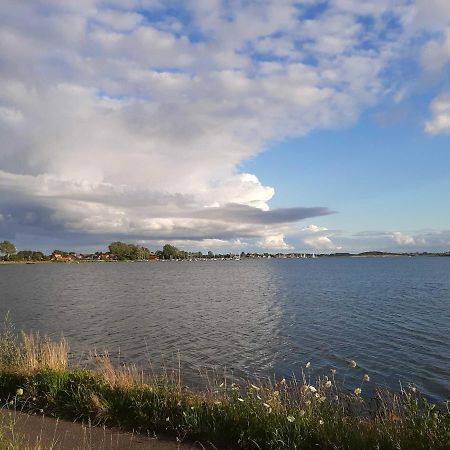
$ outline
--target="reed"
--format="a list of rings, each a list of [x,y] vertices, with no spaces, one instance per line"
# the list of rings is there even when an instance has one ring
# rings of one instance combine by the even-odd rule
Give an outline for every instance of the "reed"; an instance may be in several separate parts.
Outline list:
[[[228,384],[227,380],[213,379],[205,391],[194,390],[182,385],[179,376],[147,376],[135,366],[115,366],[108,354],[95,355],[96,367],[90,370],[68,366],[68,344],[63,340],[55,342],[35,334],[23,334],[17,338],[9,332],[0,337],[0,363],[0,398],[6,404],[31,412],[41,411],[59,417],[150,433],[161,432],[173,435],[180,439],[198,440],[219,446],[230,446],[243,449],[396,449],[447,449],[450,441],[450,413],[447,404],[437,406],[429,403],[413,386],[401,389],[396,393],[378,390],[373,400],[361,397],[361,387],[371,379],[367,373],[362,375],[360,385],[351,390],[344,390],[336,380],[338,375],[334,370],[312,382],[305,375],[302,380],[280,380],[264,383]],[[349,370],[357,364],[350,361]],[[308,364],[304,371],[311,370]]]

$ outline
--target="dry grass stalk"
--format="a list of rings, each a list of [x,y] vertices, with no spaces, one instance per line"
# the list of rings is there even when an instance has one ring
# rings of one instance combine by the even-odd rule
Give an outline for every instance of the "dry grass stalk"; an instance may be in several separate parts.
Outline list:
[[[22,332],[22,341],[20,347],[21,364],[24,370],[34,371],[40,369],[65,370],[68,366],[68,359],[69,347],[67,341],[63,338],[58,341],[52,341],[47,337],[42,338],[38,333],[26,333]]]
[[[144,384],[144,376],[143,371],[139,369],[134,365],[123,364],[119,367],[114,367],[108,352],[105,352],[99,355],[94,354],[96,364],[95,371],[101,375],[111,387],[131,388],[140,385]]]

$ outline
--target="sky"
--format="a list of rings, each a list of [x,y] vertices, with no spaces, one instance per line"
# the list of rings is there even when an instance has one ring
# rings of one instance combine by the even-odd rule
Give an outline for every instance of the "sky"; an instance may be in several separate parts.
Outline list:
[[[18,248],[91,250],[104,249],[113,239],[137,243],[156,249],[168,242],[188,250],[275,252],[450,251],[450,4],[448,0],[256,0],[0,0],[0,239],[12,240]]]

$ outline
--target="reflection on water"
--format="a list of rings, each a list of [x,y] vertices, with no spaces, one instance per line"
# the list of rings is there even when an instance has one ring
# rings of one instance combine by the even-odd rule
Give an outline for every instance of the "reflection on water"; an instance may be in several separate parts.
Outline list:
[[[145,365],[149,362],[158,367],[164,359],[172,366],[179,354],[185,378],[189,380],[202,368],[225,368],[239,375],[298,375],[306,361],[311,361],[314,368],[326,370],[335,366],[355,383],[364,371],[370,373],[373,381],[396,388],[399,380],[412,381],[433,397],[449,397],[450,352],[449,348],[450,322],[450,258],[328,259],[310,260],[228,261],[180,263],[63,264],[0,266],[0,316],[10,310],[17,327],[67,336],[75,355],[79,355],[95,347],[121,353],[122,358]],[[351,372],[345,369],[348,359],[356,359],[362,369]]]

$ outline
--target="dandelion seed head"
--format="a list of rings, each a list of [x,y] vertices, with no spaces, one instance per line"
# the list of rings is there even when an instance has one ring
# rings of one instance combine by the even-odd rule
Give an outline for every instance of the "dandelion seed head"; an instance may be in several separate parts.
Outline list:
[[[18,396],[22,396],[24,392],[22,388],[18,388],[16,391],[16,395]]]
[[[351,368],[356,368],[357,366],[357,364],[355,360],[351,360],[349,364]]]
[[[363,379],[365,382],[369,382],[370,380],[370,378],[368,374],[364,374]]]

